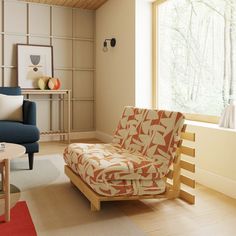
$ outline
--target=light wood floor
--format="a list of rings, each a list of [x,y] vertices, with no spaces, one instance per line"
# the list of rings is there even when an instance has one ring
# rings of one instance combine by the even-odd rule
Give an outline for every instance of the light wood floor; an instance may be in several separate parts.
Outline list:
[[[228,197],[220,193],[203,186],[197,184],[196,193],[196,205],[190,205],[178,199],[176,200],[154,200],[132,201],[115,202],[114,204],[120,209],[139,227],[150,236],[172,236],[170,235],[179,236],[212,236],[210,235],[219,236],[236,236],[236,200]],[[62,153],[67,144],[60,142],[50,142],[46,143],[40,143],[40,151],[39,155],[58,153]],[[77,142],[88,142],[93,143],[95,142],[100,142],[96,140],[81,140]]]

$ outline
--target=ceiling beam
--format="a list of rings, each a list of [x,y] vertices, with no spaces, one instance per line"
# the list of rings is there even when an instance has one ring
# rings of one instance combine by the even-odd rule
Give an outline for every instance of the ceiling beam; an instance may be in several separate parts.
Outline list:
[[[69,7],[81,8],[84,9],[95,10],[97,9],[104,4],[104,3],[109,0],[18,0],[21,1],[30,2],[44,4],[55,5]]]

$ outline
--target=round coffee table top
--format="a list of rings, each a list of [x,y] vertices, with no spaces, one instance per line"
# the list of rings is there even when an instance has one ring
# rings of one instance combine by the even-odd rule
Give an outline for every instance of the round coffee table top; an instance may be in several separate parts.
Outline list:
[[[5,144],[5,148],[2,150],[0,150],[0,161],[6,159],[11,159],[19,157],[23,155],[24,153],[25,155],[26,150],[24,146],[16,144],[10,143],[2,143]]]

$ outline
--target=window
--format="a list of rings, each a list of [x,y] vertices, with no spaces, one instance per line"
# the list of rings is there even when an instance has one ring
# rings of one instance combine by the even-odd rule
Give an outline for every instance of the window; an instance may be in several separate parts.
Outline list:
[[[156,69],[157,85],[156,96],[158,108],[179,111],[186,113],[215,116],[219,116],[224,108],[228,103],[230,99],[236,98],[236,0],[161,0],[154,5],[156,34]]]

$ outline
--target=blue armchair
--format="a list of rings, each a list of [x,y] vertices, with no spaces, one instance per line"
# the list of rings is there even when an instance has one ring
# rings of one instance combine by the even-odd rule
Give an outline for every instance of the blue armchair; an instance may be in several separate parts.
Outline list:
[[[34,153],[39,152],[39,146],[38,142],[39,138],[39,131],[36,125],[36,105],[33,101],[24,100],[23,105],[23,122],[10,121],[2,120],[0,122],[0,142],[5,142],[14,143],[22,145],[26,148],[26,153],[28,153],[29,165],[29,169],[31,170],[33,169]],[[11,95],[21,95],[21,87],[0,87],[0,94]]]

